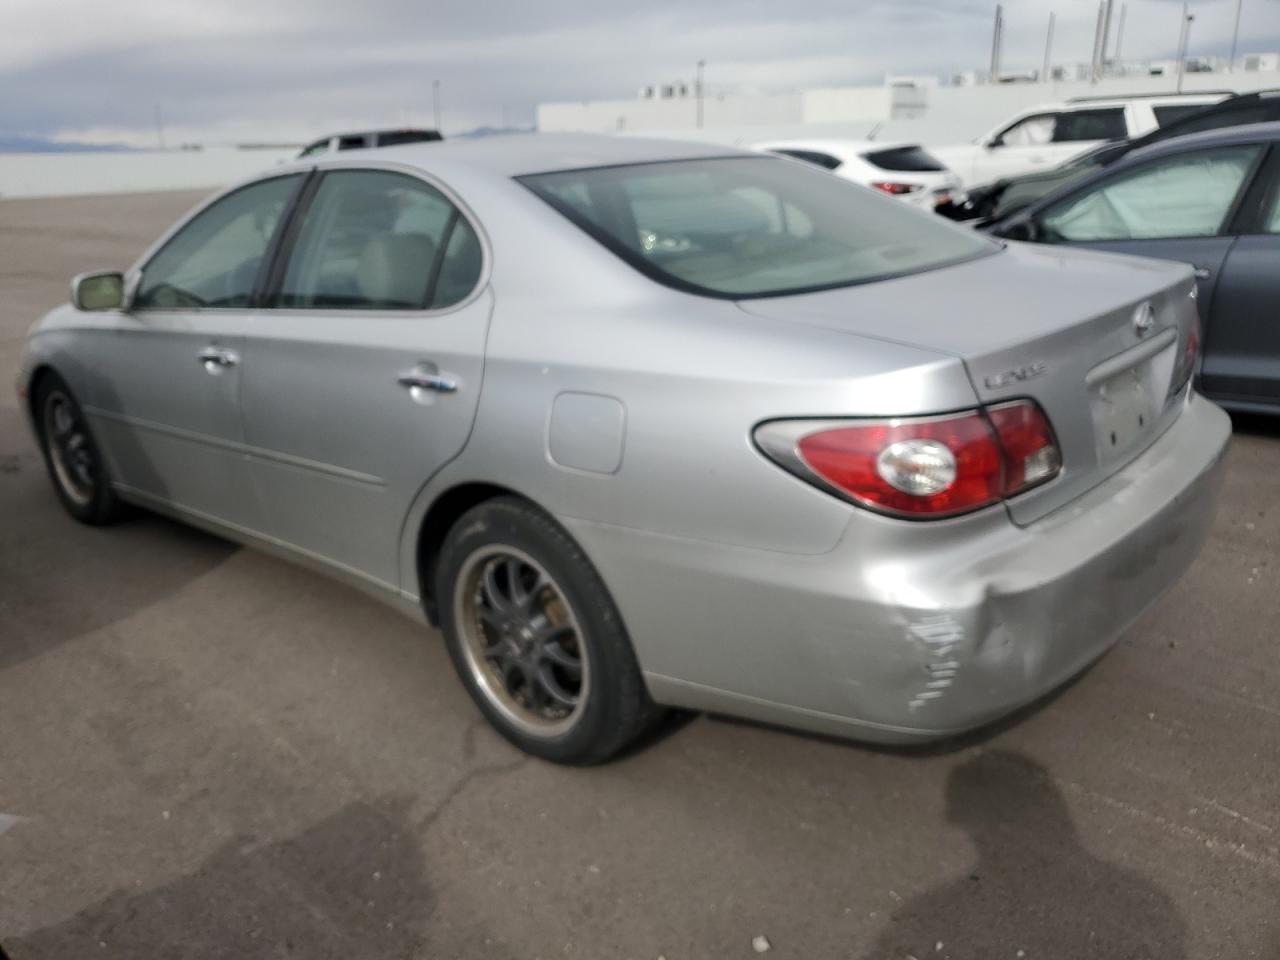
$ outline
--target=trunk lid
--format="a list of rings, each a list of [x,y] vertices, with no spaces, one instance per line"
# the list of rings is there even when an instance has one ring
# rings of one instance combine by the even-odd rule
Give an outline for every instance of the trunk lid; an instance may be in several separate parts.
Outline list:
[[[891,280],[811,294],[742,301],[742,310],[764,317],[845,331],[951,354],[963,360],[977,397],[985,404],[1028,396],[1040,403],[1056,432],[1063,459],[1062,473],[1052,481],[1007,501],[1014,522],[1026,525],[1074,499],[1130,462],[1171,424],[1181,409],[1179,398],[1169,396],[1196,313],[1191,269],[1181,264],[1056,247],[1011,244],[1004,251],[960,265]],[[902,415],[943,411],[903,410]]]

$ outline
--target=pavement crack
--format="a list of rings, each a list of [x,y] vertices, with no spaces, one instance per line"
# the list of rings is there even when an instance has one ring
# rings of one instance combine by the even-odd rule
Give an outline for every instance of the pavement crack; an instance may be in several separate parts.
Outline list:
[[[462,792],[474,781],[482,777],[497,776],[514,771],[526,765],[531,758],[523,756],[510,761],[485,765],[474,768],[465,773],[434,806],[416,823],[416,832],[424,834],[430,830]]]

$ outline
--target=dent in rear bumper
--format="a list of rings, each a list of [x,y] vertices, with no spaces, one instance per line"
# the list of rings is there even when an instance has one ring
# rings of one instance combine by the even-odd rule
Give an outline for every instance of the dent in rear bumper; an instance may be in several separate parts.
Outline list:
[[[661,702],[866,739],[900,741],[947,736],[984,724],[1044,695],[1098,658],[1136,618],[1187,570],[1207,536],[1222,476],[1231,423],[1218,407],[1196,396],[1175,424],[1139,458],[1093,490],[1026,528],[1018,528],[995,510],[984,521],[930,533],[928,525],[866,522],[860,513],[835,551],[823,557],[781,560],[763,552],[713,550],[696,543],[631,534],[620,540],[569,524],[596,560],[622,609],[653,696]]]

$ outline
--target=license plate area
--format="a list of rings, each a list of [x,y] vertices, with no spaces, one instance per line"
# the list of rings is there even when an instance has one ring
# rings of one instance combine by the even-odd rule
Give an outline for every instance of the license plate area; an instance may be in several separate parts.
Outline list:
[[[1127,365],[1116,363],[1123,355],[1092,370],[1087,380],[1099,463],[1106,464],[1125,458],[1151,436],[1164,409],[1175,360],[1176,344],[1172,342],[1153,354],[1147,351],[1145,356]]]

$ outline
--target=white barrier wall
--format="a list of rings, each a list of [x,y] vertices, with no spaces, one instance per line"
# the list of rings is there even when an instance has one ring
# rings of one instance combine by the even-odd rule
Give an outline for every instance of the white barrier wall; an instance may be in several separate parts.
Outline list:
[[[693,99],[608,101],[539,105],[538,130],[613,132],[672,135],[723,141],[772,139],[781,136],[816,136],[820,127],[830,135],[860,136],[878,126],[878,140],[907,139],[935,145],[967,141],[984,134],[1011,114],[1036,105],[1078,97],[1123,97],[1141,93],[1174,92],[1176,81],[1173,76],[1106,78],[1095,85],[1085,81],[921,88],[879,87],[817,88],[785,96],[728,95],[706,103],[703,130],[696,129],[696,113]],[[1242,71],[1230,73],[1187,73],[1182,89],[1188,93],[1214,90],[1243,92],[1280,87],[1280,72]]]
[[[0,198],[153,191],[175,189],[213,188],[233,183],[296,156],[297,149],[256,149],[211,148],[197,151],[137,151],[121,152],[0,154]]]

